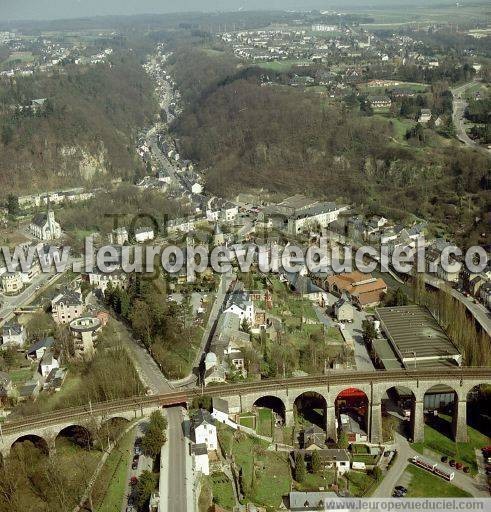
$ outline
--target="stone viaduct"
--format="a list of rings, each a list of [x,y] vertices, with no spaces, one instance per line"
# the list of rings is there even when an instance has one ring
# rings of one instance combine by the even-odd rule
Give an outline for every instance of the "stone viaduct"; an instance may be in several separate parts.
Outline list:
[[[366,382],[366,378],[358,378],[356,372],[343,384],[336,383],[330,384],[325,382],[298,387],[293,385],[272,386],[269,390],[254,390],[243,393],[238,392],[221,393],[220,397],[226,399],[229,404],[229,411],[233,413],[250,411],[257,401],[265,397],[274,397],[282,401],[286,425],[293,425],[294,407],[295,401],[306,393],[315,393],[324,399],[327,437],[336,440],[337,436],[337,424],[335,403],[336,399],[341,392],[350,388],[355,388],[364,392],[368,400],[368,409],[366,421],[370,441],[375,443],[382,442],[382,399],[391,388],[398,387],[411,391],[413,396],[413,404],[411,418],[411,427],[413,442],[420,442],[424,440],[424,395],[437,385],[446,385],[454,391],[453,431],[455,440],[461,442],[467,442],[467,398],[470,391],[475,387],[482,384],[491,384],[491,374],[484,379],[476,377],[459,377],[457,372],[456,377],[432,377],[430,371],[428,376],[423,378],[417,378],[409,373],[397,372],[392,379],[379,381],[376,374],[372,381]]]
[[[365,393],[368,403],[366,422],[369,438],[373,443],[382,442],[382,399],[391,388],[395,387],[408,389],[413,394],[412,429],[414,443],[424,440],[424,397],[434,386],[445,385],[454,391],[453,431],[456,441],[467,442],[467,400],[469,392],[477,386],[484,384],[491,385],[491,368],[431,368],[419,370],[399,370],[368,372],[350,371],[334,371],[324,375],[234,384],[217,385],[208,387],[178,390],[159,395],[136,397],[63,410],[6,421],[0,428],[0,453],[5,457],[15,442],[24,439],[36,440],[44,445],[46,451],[50,452],[56,449],[55,440],[64,430],[75,427],[84,428],[89,434],[97,432],[109,421],[119,418],[131,421],[147,416],[153,411],[166,407],[190,405],[194,398],[204,395],[226,399],[229,405],[229,413],[250,412],[258,400],[272,397],[280,404],[287,426],[293,424],[295,403],[302,395],[315,393],[323,404],[327,437],[337,440],[336,399],[341,392],[350,388],[355,388]]]

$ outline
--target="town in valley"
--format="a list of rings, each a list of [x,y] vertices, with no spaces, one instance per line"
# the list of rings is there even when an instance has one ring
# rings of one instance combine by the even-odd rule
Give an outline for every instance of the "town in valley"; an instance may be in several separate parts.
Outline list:
[[[409,502],[430,498],[473,500],[484,509],[491,504],[491,14],[488,2],[354,1],[323,6],[300,0],[278,5],[232,6],[226,9],[209,0],[193,8],[163,7],[146,0],[135,9],[107,0],[92,8],[70,0],[59,12],[30,0],[30,8],[0,6],[0,478],[0,512],[202,512],[311,511],[340,509],[344,499]],[[228,259],[219,272],[213,262],[218,254]]]

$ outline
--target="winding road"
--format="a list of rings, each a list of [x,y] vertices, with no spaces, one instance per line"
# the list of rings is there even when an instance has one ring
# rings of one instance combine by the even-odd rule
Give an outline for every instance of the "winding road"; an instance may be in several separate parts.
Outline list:
[[[463,96],[467,90],[478,82],[474,80],[451,89],[453,100],[453,108],[452,119],[456,129],[458,139],[467,146],[484,152],[491,155],[491,150],[480,145],[471,139],[467,134],[465,127],[465,121],[464,116],[467,105],[467,102]]]

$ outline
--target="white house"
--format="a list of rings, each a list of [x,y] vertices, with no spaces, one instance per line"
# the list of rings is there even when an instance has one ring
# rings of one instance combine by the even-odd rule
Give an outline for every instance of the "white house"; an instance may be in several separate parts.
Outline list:
[[[432,116],[431,111],[430,109],[422,109],[421,112],[420,116],[418,120],[419,123],[425,124],[429,122]]]
[[[251,327],[254,323],[254,305],[253,301],[250,301],[246,292],[242,291],[233,293],[232,298],[229,303],[228,307],[224,311],[224,313],[232,313],[238,316],[241,321],[246,320]]]
[[[148,227],[143,227],[135,229],[135,240],[140,243],[141,243],[154,239],[154,231],[152,228]]]
[[[26,356],[30,359],[38,361],[43,357],[44,353],[54,345],[55,341],[53,337],[47,337],[37,342],[30,347],[29,347],[27,351]]]
[[[202,443],[203,444],[196,444],[192,446],[192,453],[194,457],[195,465],[195,471],[200,473],[204,475],[210,475],[209,463],[208,452],[206,444]]]
[[[32,234],[41,240],[46,241],[52,240],[60,238],[62,233],[60,224],[55,219],[54,212],[48,208],[46,213],[37,214],[32,220],[30,226],[30,230]]]
[[[317,225],[321,228],[325,228],[332,222],[338,219],[339,214],[343,211],[347,210],[349,206],[339,206],[331,202],[320,202],[309,207],[297,209],[288,219],[288,233],[293,234],[298,234],[305,228],[309,228]]]
[[[26,340],[26,332],[24,326],[18,323],[8,323],[3,326],[2,337],[2,348],[12,346],[22,347]]]
[[[52,351],[50,347],[49,349],[45,350],[40,362],[40,370],[41,374],[45,379],[49,375],[52,370],[59,368],[59,363]]]
[[[196,445],[205,444],[208,451],[216,450],[218,446],[217,434],[217,430],[215,425],[215,421],[210,413],[201,408],[193,419],[193,428]]]

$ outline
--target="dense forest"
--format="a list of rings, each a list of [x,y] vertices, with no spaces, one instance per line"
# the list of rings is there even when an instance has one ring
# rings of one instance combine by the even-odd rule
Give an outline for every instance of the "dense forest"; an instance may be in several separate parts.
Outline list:
[[[63,185],[96,182],[103,173],[110,177],[132,178],[136,167],[142,164],[135,158],[135,141],[136,129],[148,123],[156,109],[152,83],[142,70],[140,60],[129,52],[121,52],[115,54],[108,63],[89,67],[75,66],[65,66],[63,73],[43,74],[0,81],[0,183],[4,192],[18,192],[39,191]],[[46,104],[34,111],[29,106],[33,100],[46,98]]]
[[[453,225],[462,233],[472,229],[475,215],[489,210],[490,167],[487,155],[460,147],[450,139],[435,139],[433,131],[424,129],[429,136],[407,141],[396,140],[396,124],[389,119],[365,114],[343,102],[331,105],[321,97],[296,88],[276,86],[261,86],[261,69],[234,66],[228,55],[223,58],[200,49],[187,47],[176,52],[170,64],[179,88],[187,91],[185,112],[175,123],[173,129],[184,153],[206,169],[208,192],[229,196],[250,188],[290,194],[299,191],[321,197],[346,200],[401,220],[410,213],[433,221],[444,229]]]

